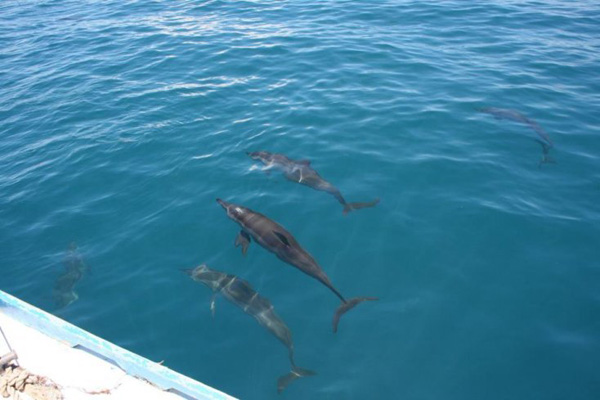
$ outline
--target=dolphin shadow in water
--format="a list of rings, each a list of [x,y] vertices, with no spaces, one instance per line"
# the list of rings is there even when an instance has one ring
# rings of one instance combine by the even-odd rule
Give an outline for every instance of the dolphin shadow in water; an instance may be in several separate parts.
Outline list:
[[[78,300],[79,296],[74,290],[76,285],[89,270],[78,251],[76,243],[71,243],[69,247],[68,253],[63,261],[65,269],[63,273],[58,277],[53,289],[53,297],[58,308],[63,308]]]
[[[246,152],[252,159],[260,161],[269,168],[275,168],[280,169],[288,180],[299,183],[317,190],[329,193],[335,197],[343,206],[343,214],[346,215],[351,211],[374,206],[379,203],[379,198],[369,202],[360,202],[348,203],[343,197],[340,191],[330,183],[322,178],[310,165],[310,161],[306,160],[293,160],[282,154],[272,153],[265,151],[259,151],[257,152]]]
[[[245,254],[251,238],[264,248],[273,253],[281,260],[297,268],[306,274],[317,280],[330,289],[342,302],[335,312],[333,319],[333,331],[337,333],[337,327],[341,316],[361,302],[376,300],[378,299],[373,297],[360,297],[346,300],[333,285],[323,270],[309,253],[303,249],[293,236],[279,224],[265,216],[248,208],[217,199],[218,203],[226,210],[228,217],[240,225],[242,229],[236,240],[236,246],[242,242],[242,252]]]
[[[214,270],[203,264],[196,268],[183,270],[194,280],[202,283],[213,291],[210,306],[213,317],[215,313],[215,302],[217,294],[221,294],[232,303],[257,320],[260,325],[264,327],[287,347],[292,371],[278,379],[278,393],[282,392],[291,382],[300,377],[315,375],[315,372],[296,366],[294,359],[294,349],[291,332],[285,323],[275,312],[272,304],[253,289],[249,283],[236,276]]]
[[[503,119],[521,123],[526,125],[537,133],[538,137],[534,138],[537,143],[541,145],[543,155],[538,167],[546,163],[556,163],[555,160],[548,156],[550,149],[555,146],[549,136],[541,126],[524,115],[514,110],[489,107],[484,107],[475,109],[480,112],[489,114],[493,116],[497,119]]]

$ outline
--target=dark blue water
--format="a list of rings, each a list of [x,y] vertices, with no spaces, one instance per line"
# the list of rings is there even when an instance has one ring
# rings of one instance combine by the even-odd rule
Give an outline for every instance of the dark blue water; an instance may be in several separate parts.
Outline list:
[[[595,399],[600,392],[600,138],[600,5],[594,1],[376,2],[326,1],[2,1],[0,12],[0,288],[122,346],[243,399],[277,398],[275,380],[290,369],[285,348],[250,317],[220,297],[213,320],[209,309],[210,291],[179,271],[202,264],[245,278],[272,303],[293,332],[298,366],[315,370],[319,375],[292,383],[281,399]],[[247,206],[278,221],[313,255],[344,296],[378,296],[380,301],[360,305],[343,317],[338,334],[331,333],[331,317],[339,302],[326,288],[253,243],[245,257],[232,245],[239,229],[215,202],[216,196]],[[268,150],[307,160],[351,202],[381,198],[379,206],[344,215],[334,197],[285,180],[280,173],[265,174],[244,152]],[[72,241],[89,269],[74,287],[79,299],[59,309],[52,294]],[[532,127],[476,111],[482,106],[515,110],[541,126],[555,144],[549,154],[557,163],[538,165],[543,153]]]

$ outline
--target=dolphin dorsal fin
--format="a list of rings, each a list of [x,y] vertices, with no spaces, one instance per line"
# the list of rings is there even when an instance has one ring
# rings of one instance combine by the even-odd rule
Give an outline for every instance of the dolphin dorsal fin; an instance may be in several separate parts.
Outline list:
[[[273,231],[273,232],[280,241],[287,246],[291,246],[291,245],[286,237],[282,233],[275,231]]]
[[[298,160],[297,163],[300,164],[304,165],[309,166],[311,162],[310,160]]]

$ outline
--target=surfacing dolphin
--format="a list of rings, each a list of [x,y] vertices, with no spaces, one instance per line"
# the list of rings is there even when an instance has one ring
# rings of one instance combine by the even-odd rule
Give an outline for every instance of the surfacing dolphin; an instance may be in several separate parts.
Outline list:
[[[554,146],[552,141],[548,135],[539,124],[520,113],[514,110],[489,107],[482,108],[477,108],[478,111],[492,115],[497,119],[504,119],[525,124],[537,133],[538,137],[534,140],[542,146],[543,155],[540,164],[547,163],[554,163],[555,161],[548,156],[549,150]]]
[[[213,294],[210,304],[210,308],[213,316],[215,312],[215,304],[216,296],[220,293],[231,302],[256,319],[260,325],[264,327],[287,347],[292,371],[278,379],[278,393],[282,392],[288,384],[300,377],[315,375],[315,372],[305,369],[296,366],[294,359],[294,349],[291,332],[282,319],[275,313],[273,305],[269,301],[254,290],[248,282],[236,276],[214,270],[203,264],[193,269],[183,270],[195,281],[201,282],[212,290]]]
[[[344,206],[343,213],[345,215],[351,211],[374,206],[379,203],[379,198],[369,202],[358,202],[348,203],[343,197],[340,191],[330,183],[322,178],[310,165],[310,161],[306,160],[293,160],[282,154],[272,153],[265,151],[259,151],[257,152],[246,152],[253,160],[259,160],[269,168],[276,168],[280,169],[288,180],[296,182],[320,191],[324,191],[331,194]]]
[[[273,253],[281,260],[297,268],[306,274],[318,280],[332,291],[342,302],[335,312],[333,319],[333,331],[336,332],[340,317],[358,304],[363,301],[377,300],[377,298],[369,297],[359,297],[346,300],[333,285],[323,270],[309,253],[303,249],[293,236],[279,224],[265,216],[248,208],[217,199],[216,201],[226,210],[228,217],[240,225],[242,229],[236,240],[236,248],[240,242],[243,246],[242,251],[245,254],[251,238],[264,248]]]
[[[77,245],[71,242],[68,253],[63,261],[65,269],[62,275],[58,277],[53,289],[53,296],[58,308],[63,308],[75,302],[79,297],[75,290],[75,286],[89,269],[83,260],[77,249]]]

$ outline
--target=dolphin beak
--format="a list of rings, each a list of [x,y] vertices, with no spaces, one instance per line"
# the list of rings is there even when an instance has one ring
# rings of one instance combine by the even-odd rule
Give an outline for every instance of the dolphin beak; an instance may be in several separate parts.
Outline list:
[[[229,205],[230,204],[221,199],[217,198],[216,200],[223,208],[227,210],[227,209]]]

